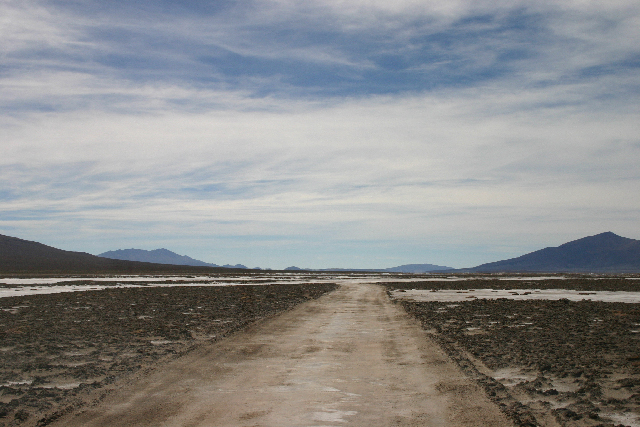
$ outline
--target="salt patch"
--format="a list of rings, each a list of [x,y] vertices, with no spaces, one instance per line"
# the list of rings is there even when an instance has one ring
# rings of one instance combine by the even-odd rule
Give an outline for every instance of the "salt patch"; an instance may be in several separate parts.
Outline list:
[[[59,283],[79,281],[104,282],[154,282],[174,280],[201,281],[236,280],[256,280],[259,278],[244,278],[239,276],[229,277],[203,276],[112,276],[90,277],[69,277],[59,278],[55,277],[45,278],[6,278],[0,279],[0,284],[21,286],[30,285],[50,285]]]
[[[612,291],[583,292],[573,290],[557,289],[539,290],[541,289],[509,290],[475,289],[474,296],[478,299],[495,299],[502,298],[510,300],[557,300],[566,299],[572,301],[579,301],[584,300],[608,302],[640,303],[640,292]],[[407,290],[403,292],[396,290],[391,292],[393,299],[407,300],[419,302],[456,302],[469,301],[468,294],[462,294],[457,290],[439,290],[434,292],[433,290]]]
[[[638,415],[631,413],[605,413],[607,414],[602,414],[602,416],[610,419],[616,423],[619,423],[629,427],[640,427],[640,418]]]
[[[554,378],[552,378],[552,382],[553,388],[557,390],[559,392],[575,392],[579,387],[577,383],[573,382],[573,383],[568,381],[564,379]]]
[[[79,387],[81,383],[77,382],[74,382],[70,383],[61,383],[49,384],[42,386],[38,387],[40,388],[47,389],[51,389],[55,388],[63,390],[70,390]]]
[[[338,282],[361,283],[377,283],[389,280],[384,277],[331,275],[316,276],[272,274],[251,277],[241,276],[228,276],[222,277],[208,276],[135,276],[99,277],[51,278],[10,278],[0,279],[0,285],[12,285],[17,287],[0,287],[0,298],[15,296],[22,296],[109,289],[114,288],[153,287],[200,286],[266,285],[279,284],[332,283]],[[91,282],[112,282],[104,285],[94,283],[83,285],[66,285],[61,283],[81,280]],[[425,279],[415,278],[394,279],[394,281],[403,282],[422,281]]]
[[[86,291],[93,290],[99,290],[123,288],[157,287],[202,286],[221,286],[246,285],[246,283],[186,283],[177,282],[173,283],[155,283],[150,285],[142,284],[126,284],[104,285],[94,286],[96,285],[58,285],[24,288],[25,287],[11,288],[0,288],[0,298],[18,296],[36,295]],[[268,283],[258,283],[261,285],[273,284],[273,281]]]
[[[9,387],[27,385],[31,385],[33,381],[34,380],[25,380],[23,381],[10,381],[6,383],[2,384],[0,384],[0,386]]]
[[[176,281],[199,282],[243,282],[276,281],[280,283],[288,283],[297,282],[301,283],[334,281],[339,280],[355,281],[363,283],[384,281],[388,281],[389,277],[373,277],[369,275],[355,275],[351,276],[326,274],[320,275],[313,275],[294,273],[269,273],[247,276],[233,275],[179,276],[148,276],[142,275],[94,276],[60,277],[38,278],[0,278],[0,285],[26,286],[31,285],[51,285],[59,283],[79,281],[102,282],[153,282]],[[394,278],[394,281],[422,281],[426,279],[411,277]]]
[[[532,374],[523,372],[519,369],[513,368],[505,368],[494,371],[493,376],[496,380],[500,382],[504,385],[508,387],[514,386],[521,383],[535,380],[537,376]]]

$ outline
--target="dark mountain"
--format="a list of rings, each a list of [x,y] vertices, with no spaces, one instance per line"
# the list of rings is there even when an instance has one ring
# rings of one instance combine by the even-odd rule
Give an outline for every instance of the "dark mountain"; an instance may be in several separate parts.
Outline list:
[[[139,274],[162,273],[205,273],[218,272],[221,270],[211,267],[170,265],[110,259],[96,256],[86,253],[61,250],[39,243],[12,237],[0,235],[0,274]]]
[[[557,247],[549,247],[512,259],[484,264],[464,271],[477,272],[582,272],[617,273],[640,272],[640,240],[631,239],[619,236],[611,232],[606,232],[594,236],[590,236],[566,243]]]
[[[120,249],[118,250],[105,252],[98,255],[100,257],[122,260],[146,262],[161,264],[203,266],[218,267],[218,265],[208,263],[191,258],[187,256],[177,254],[166,249],[162,248],[162,249],[149,250],[135,249]]]

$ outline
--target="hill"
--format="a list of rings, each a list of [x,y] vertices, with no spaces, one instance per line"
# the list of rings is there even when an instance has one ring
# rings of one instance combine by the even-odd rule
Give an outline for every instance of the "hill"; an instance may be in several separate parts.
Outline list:
[[[120,260],[105,258],[81,252],[66,251],[35,242],[8,236],[0,235],[0,274],[140,274],[163,273],[209,273],[221,271],[217,268],[200,266],[172,265]]]
[[[122,260],[146,262],[161,264],[182,265],[199,266],[220,267],[217,265],[200,261],[184,255],[180,255],[163,248],[161,249],[150,250],[134,249],[121,249],[102,253],[97,256],[101,257]]]
[[[226,264],[222,266],[197,260],[184,255],[180,255],[163,248],[154,250],[130,249],[121,249],[102,253],[97,256],[101,257],[121,260],[147,262],[159,264],[178,265],[200,266],[211,267],[220,267],[236,269],[247,269],[247,267],[241,264],[232,265]]]
[[[379,271],[388,272],[415,273],[424,273],[437,271],[441,271],[452,270],[453,268],[449,267],[430,264],[408,264],[399,266],[385,269]]]
[[[555,247],[548,247],[516,258],[484,264],[463,271],[471,272],[586,272],[609,273],[621,273],[640,272],[640,240],[631,239],[619,236],[611,232],[607,232],[596,235],[586,237]]]
[[[356,269],[340,268],[318,269],[305,269],[294,266],[285,268],[286,271],[327,271],[329,272],[334,271],[341,272],[339,271],[350,272],[384,272],[407,273],[417,273],[415,274],[439,271],[454,270],[450,267],[441,266],[430,264],[408,264],[384,269]]]

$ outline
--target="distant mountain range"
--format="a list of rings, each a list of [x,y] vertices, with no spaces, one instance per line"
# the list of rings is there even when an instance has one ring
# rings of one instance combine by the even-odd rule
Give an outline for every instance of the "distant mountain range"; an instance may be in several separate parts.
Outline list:
[[[458,270],[464,272],[583,272],[616,273],[640,272],[640,240],[631,239],[619,236],[611,232],[607,232],[565,243],[557,247],[548,247],[516,258],[495,262],[483,264],[473,268]]]
[[[234,266],[226,265],[221,267],[176,254],[166,249],[160,249],[149,251],[134,249],[112,251],[96,256],[86,253],[61,250],[39,243],[8,236],[0,235],[0,274],[98,274],[186,273],[219,271],[223,267],[246,270],[245,266],[239,264]],[[424,273],[441,271],[452,272],[555,272],[636,273],[640,272],[640,241],[619,236],[611,232],[605,232],[566,243],[557,247],[549,247],[511,259],[489,263],[466,269],[456,269],[430,264],[410,264],[384,269],[360,270],[338,269],[310,270],[304,271],[346,271]],[[304,270],[297,267],[290,267],[286,270]]]
[[[232,268],[246,269],[247,267],[241,264],[233,265],[226,265],[220,266],[216,264],[208,263],[183,255],[177,254],[169,250],[163,248],[153,250],[131,249],[121,249],[102,253],[97,256],[101,257],[121,260],[147,262],[162,264],[200,266]]]
[[[295,271],[338,271],[383,272],[410,273],[418,274],[421,273],[426,273],[436,271],[443,271],[454,270],[450,267],[441,266],[430,264],[407,264],[399,266],[383,269],[348,269],[344,268],[322,269],[305,269],[294,266],[288,267],[284,270]]]
[[[453,270],[453,268],[451,267],[442,266],[430,264],[408,264],[389,268],[387,268],[379,271],[388,272],[413,273],[425,273],[437,271],[444,271]]]
[[[176,265],[119,260],[95,256],[87,253],[61,250],[39,243],[8,236],[0,235],[0,274],[117,274],[184,273],[203,273],[220,272],[220,268],[200,266]]]

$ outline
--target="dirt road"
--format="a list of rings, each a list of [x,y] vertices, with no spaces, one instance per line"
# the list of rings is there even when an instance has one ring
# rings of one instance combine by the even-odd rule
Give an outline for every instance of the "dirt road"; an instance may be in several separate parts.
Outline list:
[[[340,289],[220,342],[200,349],[162,366],[149,375],[142,375],[94,407],[86,409],[83,413],[60,419],[55,426],[234,426],[367,426],[508,426],[512,425],[472,382],[465,378],[444,354],[404,312],[389,301],[381,287],[375,285],[344,283]]]

